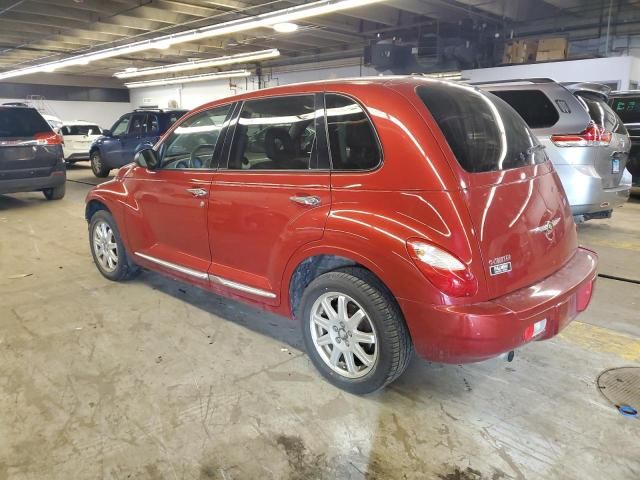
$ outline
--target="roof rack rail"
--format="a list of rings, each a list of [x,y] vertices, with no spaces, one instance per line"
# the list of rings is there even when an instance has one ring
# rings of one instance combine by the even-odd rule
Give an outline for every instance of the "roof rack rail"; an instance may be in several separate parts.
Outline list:
[[[557,82],[550,78],[546,78],[540,77],[542,78],[524,78],[516,79],[496,80],[490,81],[468,82],[472,85],[480,85],[499,84],[510,83],[529,82],[533,84],[553,83]]]

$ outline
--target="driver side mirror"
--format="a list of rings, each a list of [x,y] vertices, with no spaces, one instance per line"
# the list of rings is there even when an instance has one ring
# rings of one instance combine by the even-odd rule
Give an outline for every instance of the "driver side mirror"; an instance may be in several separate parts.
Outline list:
[[[149,170],[155,170],[159,165],[159,160],[156,151],[151,148],[144,148],[135,154],[134,159],[135,163],[141,167],[145,168]]]

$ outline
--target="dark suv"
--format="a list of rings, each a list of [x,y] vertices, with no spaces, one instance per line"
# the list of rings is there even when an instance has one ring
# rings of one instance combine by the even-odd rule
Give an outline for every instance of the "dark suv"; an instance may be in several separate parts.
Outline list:
[[[183,110],[156,110],[141,109],[124,115],[114,123],[111,129],[103,131],[103,136],[94,142],[90,150],[91,167],[95,176],[102,178],[107,177],[111,169],[118,168],[133,161],[134,154],[144,146],[153,146],[170,127],[187,112]]]
[[[0,110],[0,194],[31,191],[42,191],[48,200],[56,200],[64,197],[66,176],[62,146],[62,137],[54,132],[50,126],[36,109],[17,105],[1,105]]]
[[[636,91],[626,92],[615,92],[609,96],[609,102],[612,108],[619,116],[627,128],[631,141],[631,150],[627,167],[633,178],[632,183],[633,187],[640,188],[640,91]]]

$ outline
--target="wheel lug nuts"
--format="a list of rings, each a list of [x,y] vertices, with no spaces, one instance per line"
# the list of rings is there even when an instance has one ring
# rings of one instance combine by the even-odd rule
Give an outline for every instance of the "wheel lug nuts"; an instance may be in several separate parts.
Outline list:
[[[353,335],[351,331],[349,331],[348,334],[349,337],[353,337],[351,336]]]
[[[341,338],[336,338],[336,343],[341,343]]]
[[[338,327],[334,325],[333,328],[334,331],[337,332],[338,332]]]

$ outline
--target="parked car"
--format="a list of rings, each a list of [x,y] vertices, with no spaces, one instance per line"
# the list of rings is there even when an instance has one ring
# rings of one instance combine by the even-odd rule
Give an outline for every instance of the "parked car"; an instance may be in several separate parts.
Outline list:
[[[102,129],[96,124],[83,121],[65,121],[60,128],[60,132],[63,137],[63,146],[64,158],[68,165],[76,162],[90,159],[90,149],[95,140],[102,136]]]
[[[412,77],[395,77],[320,82],[265,89],[209,103],[186,115],[153,147],[137,153],[136,163],[120,169],[114,179],[91,190],[87,197],[86,214],[91,252],[99,272],[114,282],[133,277],[140,267],[162,272],[220,294],[295,318],[301,325],[306,349],[315,366],[331,383],[355,393],[371,392],[391,382],[403,372],[415,347],[421,357],[444,363],[476,362],[509,352],[531,341],[551,338],[589,305],[596,276],[597,254],[578,246],[576,228],[560,180],[537,139],[517,113],[498,97],[465,85]],[[255,133],[268,128],[263,137]]]
[[[624,123],[630,136],[631,144],[632,144],[627,167],[633,178],[632,182],[634,188],[640,189],[640,91],[629,91],[627,92],[616,92],[609,96],[609,101],[612,108]]]
[[[60,129],[63,125],[63,121],[58,117],[50,114],[43,113],[42,116],[49,124],[53,130],[57,133],[60,133]]]
[[[118,119],[110,130],[103,130],[103,136],[95,141],[91,147],[90,152],[91,167],[95,176],[101,178],[107,177],[112,169],[121,167],[133,161],[134,154],[143,146],[154,145],[159,139],[179,118],[185,114],[187,110],[160,110],[141,109],[128,113]]]
[[[624,125],[607,104],[608,87],[596,84],[577,83],[569,85],[562,85],[550,79],[530,79],[476,84],[481,88],[498,96],[507,102],[522,116],[546,150],[559,175],[577,221],[610,217],[614,209],[622,205],[628,200],[630,191],[630,175],[625,172],[630,146],[630,141]]]
[[[57,200],[64,197],[65,191],[66,172],[63,157],[61,136],[55,133],[39,112],[33,108],[19,106],[1,105],[0,110],[0,194],[34,191],[42,191],[47,200]]]

